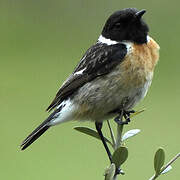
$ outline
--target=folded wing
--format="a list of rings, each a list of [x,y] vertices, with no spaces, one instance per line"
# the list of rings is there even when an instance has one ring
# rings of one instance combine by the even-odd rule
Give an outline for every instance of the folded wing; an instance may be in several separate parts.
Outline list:
[[[117,65],[122,62],[127,53],[127,49],[125,45],[121,43],[116,44],[112,45],[107,45],[102,43],[98,43],[89,48],[76,67],[74,71],[69,77],[63,84],[56,95],[54,99],[47,109],[47,111],[51,111],[53,109],[58,105],[65,99],[67,98],[74,93],[77,89],[81,87],[86,83],[100,76],[104,75],[110,72]]]

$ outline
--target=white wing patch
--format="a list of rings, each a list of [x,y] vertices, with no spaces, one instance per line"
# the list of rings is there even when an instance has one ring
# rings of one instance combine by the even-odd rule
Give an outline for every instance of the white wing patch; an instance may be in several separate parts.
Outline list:
[[[57,109],[61,108],[62,106],[62,108],[56,115],[55,113],[55,117],[50,123],[50,125],[55,125],[65,122],[67,122],[73,119],[75,111],[77,108],[70,99],[66,99],[68,100],[64,100],[58,107],[57,105]]]
[[[109,45],[113,45],[119,43],[119,42],[109,39],[106,38],[101,35],[100,35],[98,39],[99,42],[102,43]]]
[[[86,68],[83,69],[79,71],[74,73],[74,75],[80,75],[84,73],[82,72],[84,72]]]

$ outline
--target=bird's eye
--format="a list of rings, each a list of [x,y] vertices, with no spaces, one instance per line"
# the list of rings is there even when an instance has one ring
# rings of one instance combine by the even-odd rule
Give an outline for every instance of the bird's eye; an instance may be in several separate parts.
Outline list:
[[[120,24],[119,22],[114,25],[115,28],[119,28],[121,26],[121,22]]]

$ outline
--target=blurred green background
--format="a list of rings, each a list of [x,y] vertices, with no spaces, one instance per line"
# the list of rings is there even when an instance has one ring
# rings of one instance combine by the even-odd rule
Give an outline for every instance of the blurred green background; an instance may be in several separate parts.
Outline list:
[[[0,0],[0,7],[0,117],[1,121],[0,132],[0,179],[26,180],[39,179],[50,180],[63,179],[67,180],[74,179],[98,180],[103,179],[103,173],[109,162],[101,142],[90,137],[80,134],[72,129],[74,126],[79,125],[94,127],[93,123],[87,122],[83,123],[79,122],[72,122],[53,128],[44,135],[40,139],[24,152],[20,151],[19,146],[23,139],[48,115],[45,111],[61,84],[71,72],[87,48],[96,41],[107,18],[110,14],[116,10],[128,7],[136,7],[140,9],[144,8],[148,11],[144,17],[150,28],[150,35],[161,45],[160,60],[155,72],[153,83],[147,96],[135,109],[139,109],[146,108],[146,111],[133,119],[132,123],[125,128],[126,130],[137,128],[141,129],[141,133],[126,143],[129,149],[129,158],[123,166],[126,175],[118,178],[126,180],[134,179],[147,180],[153,175],[153,157],[156,150],[160,145],[166,149],[166,162],[170,160],[180,149],[179,137],[180,119],[179,115],[180,99],[180,75],[179,70],[180,64],[179,51],[180,13],[178,0],[154,0],[150,1],[134,0],[111,1],[109,0],[78,0],[74,1],[66,0],[41,0],[37,1],[9,0],[4,1]],[[180,178],[180,161],[173,163],[173,169],[168,174],[158,178],[164,180],[176,180]],[[103,130],[107,131],[107,125]]]

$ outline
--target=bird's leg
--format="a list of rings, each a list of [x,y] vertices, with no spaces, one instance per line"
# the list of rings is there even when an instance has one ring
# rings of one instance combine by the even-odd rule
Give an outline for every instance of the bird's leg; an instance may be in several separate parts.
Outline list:
[[[117,124],[122,125],[127,124],[131,121],[130,118],[131,113],[135,113],[135,111],[133,110],[130,111],[120,110],[119,114],[114,120]],[[126,118],[125,119],[125,121],[122,121],[122,117]]]
[[[104,138],[103,134],[101,130],[102,128],[102,124],[103,126],[102,122],[95,122],[96,129],[99,135],[104,146],[109,158],[109,159],[112,164],[112,156],[110,151]]]
[[[101,132],[102,127],[102,123],[96,122],[95,123],[96,129],[101,139],[107,153],[111,164],[112,164],[112,156],[110,151],[104,138],[102,131]],[[121,169],[120,168],[116,168],[115,175],[116,175],[121,173]]]

